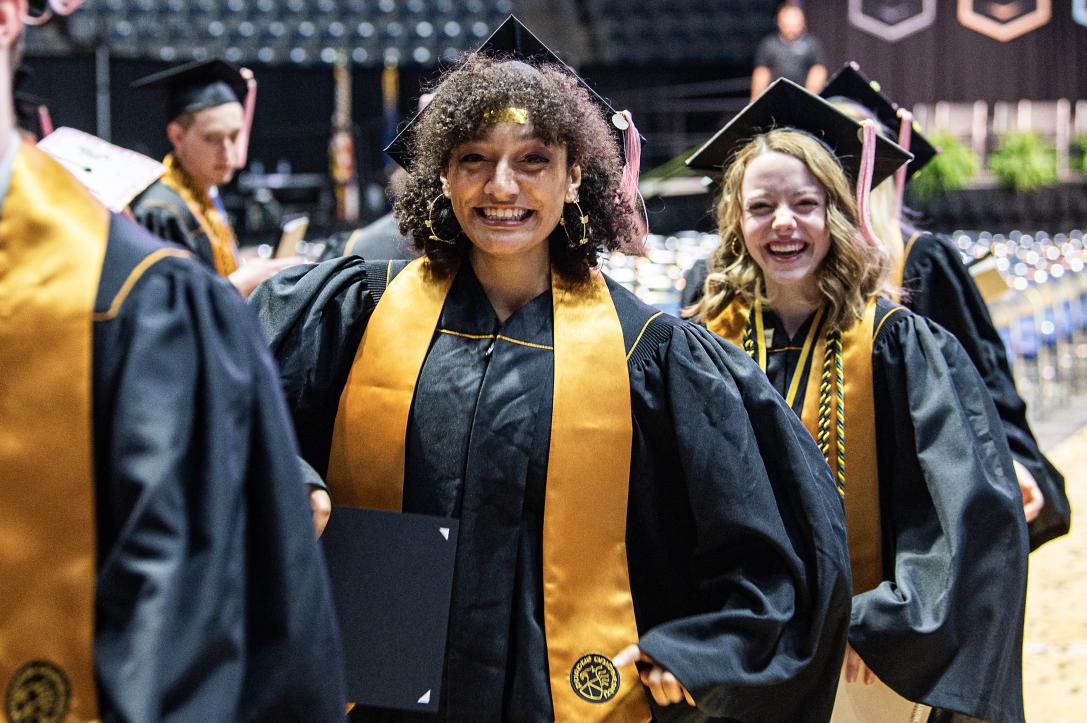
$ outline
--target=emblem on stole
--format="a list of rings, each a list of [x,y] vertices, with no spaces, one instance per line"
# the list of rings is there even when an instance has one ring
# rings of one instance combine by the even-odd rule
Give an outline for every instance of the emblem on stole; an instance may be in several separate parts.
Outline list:
[[[43,660],[33,660],[20,667],[11,678],[6,691],[4,711],[10,723],[61,723],[67,714],[70,703],[71,689],[67,678],[61,669],[53,663]]]
[[[615,697],[619,690],[620,684],[620,673],[610,658],[604,655],[593,653],[589,653],[579,658],[572,667],[570,677],[570,684],[577,695],[584,700],[591,703],[604,703]]]

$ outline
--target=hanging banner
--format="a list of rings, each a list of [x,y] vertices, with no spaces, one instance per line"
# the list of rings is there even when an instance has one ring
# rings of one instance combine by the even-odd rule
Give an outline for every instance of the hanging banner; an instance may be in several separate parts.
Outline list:
[[[964,27],[1002,42],[1007,42],[1044,25],[1051,20],[1051,0],[958,0],[958,19]]]
[[[896,42],[930,26],[934,22],[936,13],[936,0],[849,0],[849,21],[857,28],[889,42]]]
[[[1072,15],[1074,20],[1078,23],[1084,26],[1087,26],[1087,0],[1072,0]]]

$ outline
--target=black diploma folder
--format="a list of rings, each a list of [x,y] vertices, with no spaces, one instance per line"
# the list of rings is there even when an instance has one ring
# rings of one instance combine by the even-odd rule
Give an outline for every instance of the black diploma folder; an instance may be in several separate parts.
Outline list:
[[[359,705],[437,713],[441,689],[458,525],[456,519],[335,506],[322,540],[331,579],[332,591],[344,649],[345,680],[348,699]]]

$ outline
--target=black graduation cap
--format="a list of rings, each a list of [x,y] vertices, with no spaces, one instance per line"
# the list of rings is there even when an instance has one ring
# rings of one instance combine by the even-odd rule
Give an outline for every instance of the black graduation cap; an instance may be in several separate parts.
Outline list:
[[[172,120],[184,113],[197,111],[233,102],[243,103],[247,94],[247,81],[240,68],[223,60],[216,59],[205,61],[194,61],[141,78],[131,84],[132,89],[151,88],[165,88],[167,92],[167,115]]]
[[[825,100],[783,77],[772,83],[764,93],[747,106],[688,159],[686,164],[693,169],[718,172],[730,161],[733,155],[756,135],[778,128],[792,128],[808,132],[826,144],[840,161],[850,177],[855,180],[859,171],[863,146],[860,125]],[[896,169],[911,158],[910,154],[894,143],[877,134],[872,187],[892,175]]]
[[[513,59],[520,60],[533,65],[552,64],[565,68],[589,93],[590,97],[598,104],[608,119],[625,161],[624,134],[628,126],[626,118],[618,112],[568,65],[564,62],[535,35],[516,16],[510,15],[475,52],[509,55]],[[421,110],[400,132],[384,151],[402,167],[407,168],[410,141],[413,128],[422,114]],[[640,143],[645,139],[639,136]]]
[[[900,124],[900,107],[882,93],[879,84],[863,74],[855,62],[849,62],[833,76],[820,95],[828,100],[837,97],[842,97],[860,104],[874,114],[877,119],[888,129],[893,136],[897,136]],[[910,137],[909,150],[915,158],[909,164],[910,175],[914,174],[935,157],[938,151],[919,131],[919,126],[915,122]]]
[[[26,91],[25,87],[30,80],[33,74],[31,70],[25,66],[20,65],[15,72],[13,80],[13,100],[17,126],[42,136],[51,129],[41,128],[42,118],[42,108],[46,107],[47,114],[46,100]]]

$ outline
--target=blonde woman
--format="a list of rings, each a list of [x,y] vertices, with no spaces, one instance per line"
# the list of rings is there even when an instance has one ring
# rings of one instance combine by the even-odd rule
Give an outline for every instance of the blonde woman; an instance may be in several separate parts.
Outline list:
[[[904,185],[938,152],[913,125],[911,116],[887,98],[855,63],[846,64],[835,76],[821,95],[855,120],[877,119],[886,133],[908,147],[915,157],[905,170],[872,190],[871,217],[877,235],[892,257],[891,279],[902,287],[901,304],[935,322],[956,336],[983,378],[1002,421],[1021,490],[1032,550],[1068,532],[1071,514],[1063,476],[1043,454],[1027,420],[1025,403],[1018,393],[1002,341],[990,317],[988,307],[954,243],[949,238],[920,229],[905,217],[902,201]]]
[[[745,348],[818,442],[844,498],[854,584],[853,610],[839,703],[858,687],[880,682],[907,701],[906,717],[923,714],[913,703],[957,713],[992,721],[1022,721],[1020,654],[1028,541],[1011,459],[998,417],[982,380],[957,341],[945,331],[883,297],[890,260],[869,228],[860,229],[858,204],[841,160],[861,159],[861,168],[850,167],[864,198],[864,170],[873,166],[856,139],[859,126],[800,88],[767,91],[779,94],[773,114],[755,103],[691,158],[691,166],[724,168],[723,191],[716,210],[722,242],[712,259],[698,318],[711,329]],[[768,117],[810,129],[823,137],[792,128],[765,129]]]

